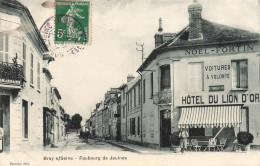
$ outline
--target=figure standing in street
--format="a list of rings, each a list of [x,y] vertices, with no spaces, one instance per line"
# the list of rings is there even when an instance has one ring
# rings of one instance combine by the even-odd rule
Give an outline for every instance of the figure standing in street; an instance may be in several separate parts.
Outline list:
[[[187,131],[182,128],[181,129],[179,134],[180,142],[181,151],[183,154],[185,150],[187,150],[188,139],[189,135]]]
[[[89,129],[86,127],[85,130],[85,137],[86,143],[88,143],[88,139],[90,135]]]

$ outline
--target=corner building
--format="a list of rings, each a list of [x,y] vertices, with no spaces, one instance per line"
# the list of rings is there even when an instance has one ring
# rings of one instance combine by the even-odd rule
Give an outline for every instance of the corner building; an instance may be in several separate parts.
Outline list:
[[[236,134],[240,131],[248,131],[254,135],[254,140],[252,145],[260,146],[260,122],[258,118],[260,114],[259,110],[260,106],[259,96],[260,90],[260,52],[259,34],[246,31],[211,22],[202,18],[203,9],[201,4],[196,1],[188,7],[189,19],[189,25],[169,40],[165,42],[158,40],[158,36],[163,38],[161,23],[158,32],[155,37],[156,47],[137,71],[142,72],[142,88],[143,102],[142,100],[143,113],[142,120],[143,144],[155,147],[169,147],[169,134],[179,130],[184,127],[189,133],[190,139],[195,138],[203,140],[207,140],[212,137],[219,138],[226,138],[230,142],[236,139]]]
[[[48,50],[28,9],[16,0],[1,0],[0,13],[1,16],[0,21],[0,127],[4,129],[3,148],[3,152],[18,152],[32,150],[42,149],[43,145],[43,101],[45,89],[43,87],[45,76],[42,72],[42,68],[46,65],[46,61],[51,61],[54,59],[46,54]]]

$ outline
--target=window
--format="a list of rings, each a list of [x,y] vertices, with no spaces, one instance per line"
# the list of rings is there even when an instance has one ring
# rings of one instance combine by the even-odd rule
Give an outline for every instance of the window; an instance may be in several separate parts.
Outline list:
[[[150,78],[150,96],[152,99],[153,95],[153,73],[151,73]]]
[[[168,89],[170,89],[170,65],[164,65],[166,66],[162,66],[160,67],[161,73],[161,90]]]
[[[33,63],[34,57],[33,59],[33,54],[31,54],[31,61],[30,74],[30,83],[33,84]]]
[[[26,46],[24,42],[23,44],[23,68],[24,76],[26,79]]]
[[[131,90],[129,94],[130,94],[129,98],[130,96],[130,109],[132,109],[132,92]]]
[[[138,123],[137,134],[140,135],[140,116],[138,116]]]
[[[244,131],[249,132],[249,107],[244,107],[242,110],[242,123],[239,127],[239,131]]]
[[[140,105],[141,101],[141,95],[140,88],[140,84],[139,82],[137,89],[138,87],[138,105]]]
[[[123,105],[122,110],[122,118],[125,118],[125,107]]]
[[[143,102],[145,102],[145,80],[143,80]]]
[[[0,110],[0,127],[3,128],[3,111],[5,110],[1,109]],[[1,99],[1,95],[0,97]]]
[[[23,138],[28,138],[28,102],[24,100],[22,102],[22,134]]]
[[[205,134],[205,128],[189,128],[189,136],[204,136]]]
[[[130,96],[129,98],[130,94],[129,92],[127,95],[127,107],[129,112],[130,106],[130,98],[129,100]]]
[[[125,87],[123,90],[123,100],[125,100]]]
[[[9,59],[8,55],[9,49],[9,36],[6,34],[0,32],[0,62],[8,62],[8,57]]]
[[[188,66],[188,74],[189,80],[188,84],[189,86],[189,90],[194,91],[203,91],[204,89],[204,80],[203,65],[204,67],[203,63],[199,62],[197,64],[197,62],[195,63],[189,63]]]
[[[37,66],[37,87],[40,91],[40,64],[38,61]]]
[[[134,107],[136,107],[136,88],[134,86]]]
[[[248,88],[248,69],[247,60],[233,60],[235,61],[231,61],[232,69],[232,88],[236,89],[237,88]]]
[[[135,118],[130,118],[130,133],[131,135],[135,135]]]

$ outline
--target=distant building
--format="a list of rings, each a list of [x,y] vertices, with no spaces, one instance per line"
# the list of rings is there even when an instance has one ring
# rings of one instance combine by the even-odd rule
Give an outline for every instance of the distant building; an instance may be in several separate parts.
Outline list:
[[[119,87],[120,93],[121,102],[120,103],[121,108],[120,111],[120,126],[121,130],[120,128],[121,139],[122,141],[126,141],[126,134],[127,136],[126,129],[126,120],[127,104],[126,102],[127,100],[126,94],[127,90],[127,86],[128,85],[124,84],[123,85]]]
[[[127,125],[126,123],[127,129],[127,133],[126,140],[130,142],[139,143],[140,145],[141,141],[141,99],[141,95],[140,74],[139,76],[135,78],[127,83],[127,89],[128,89],[126,93],[127,101],[127,108],[126,115]]]

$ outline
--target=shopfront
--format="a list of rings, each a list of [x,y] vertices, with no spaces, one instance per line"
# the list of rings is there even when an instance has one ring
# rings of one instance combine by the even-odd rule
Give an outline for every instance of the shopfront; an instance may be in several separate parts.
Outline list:
[[[259,110],[260,106],[260,81],[259,77],[260,61],[258,53],[258,42],[249,44],[254,50],[254,51],[246,49],[244,53],[223,53],[204,56],[189,57],[180,59],[178,62],[174,62],[174,78],[179,78],[174,80],[174,102],[173,117],[176,121],[175,124],[172,123],[174,129],[184,128],[188,129],[191,138],[207,139],[212,138],[225,138],[229,141],[235,141],[238,131],[244,131],[252,133],[254,137],[253,145],[260,145],[260,140],[259,136],[260,130],[260,123],[257,118],[260,114]],[[202,46],[197,49],[204,47]],[[222,46],[226,48],[227,46]]]

